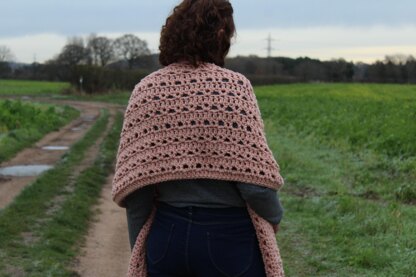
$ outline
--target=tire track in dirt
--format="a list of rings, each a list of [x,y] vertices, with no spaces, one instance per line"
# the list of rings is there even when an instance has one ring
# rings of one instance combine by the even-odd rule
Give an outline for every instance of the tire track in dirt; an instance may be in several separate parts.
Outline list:
[[[128,236],[127,220],[125,210],[119,207],[116,203],[112,201],[111,192],[114,171],[108,177],[101,193],[99,201],[93,209],[94,215],[87,235],[79,256],[75,259],[73,269],[79,276],[86,277],[94,277],[98,276],[103,277],[126,276],[128,268],[131,251]],[[125,108],[117,109],[124,114]]]
[[[100,149],[100,145],[105,138],[108,134],[113,126],[115,119],[115,110],[109,110],[109,115],[108,122],[103,132],[91,147],[89,147],[85,153],[84,159],[79,163],[72,169],[71,174],[69,178],[69,183],[60,190],[65,191],[71,193],[75,188],[76,181],[81,172],[91,166],[92,166],[98,154]],[[59,194],[51,199],[49,208],[45,211],[45,216],[35,223],[34,229],[36,229],[36,226],[43,224],[50,220],[57,211],[59,211],[63,204],[66,200],[68,196],[68,193],[64,194]],[[32,232],[28,232],[22,235],[25,241],[28,237],[32,241],[36,241],[36,237],[34,237]]]
[[[82,249],[80,255],[76,260],[74,264],[74,271],[83,277],[94,277],[98,276],[103,277],[126,276],[128,268],[130,256],[130,247],[128,237],[127,221],[126,219],[125,210],[117,206],[111,199],[111,189],[113,173],[107,177],[107,181],[102,191],[98,205],[94,208],[95,215],[87,235],[85,245]]]

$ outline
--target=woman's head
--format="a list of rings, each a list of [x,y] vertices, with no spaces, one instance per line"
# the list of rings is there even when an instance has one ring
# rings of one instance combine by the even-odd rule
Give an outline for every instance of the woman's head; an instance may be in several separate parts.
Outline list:
[[[182,3],[175,7],[172,14],[168,17],[165,24],[162,28],[159,48],[160,52],[159,61],[165,66],[175,62],[186,61],[196,66],[202,62],[207,62],[214,63],[220,66],[224,66],[224,60],[230,48],[232,38],[235,32],[235,27],[233,17],[233,8],[228,0],[184,0]]]

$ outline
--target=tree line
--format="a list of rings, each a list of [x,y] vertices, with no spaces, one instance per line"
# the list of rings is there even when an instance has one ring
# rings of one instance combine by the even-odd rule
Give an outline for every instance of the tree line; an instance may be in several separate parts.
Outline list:
[[[98,36],[95,34],[90,34],[87,38],[79,37],[74,37],[68,38],[67,42],[62,48],[59,54],[42,64],[35,62],[31,64],[20,66],[18,64],[9,62],[13,55],[7,47],[0,47],[0,57],[3,49],[5,54],[3,59],[0,60],[0,78],[60,81],[70,82],[75,90],[81,90],[88,93],[130,89],[138,82],[138,80],[159,67],[155,56],[151,54],[146,41],[132,34],[125,34],[115,39],[111,39],[104,36]]]
[[[77,37],[69,38],[58,55],[42,64],[36,63],[20,66],[9,61],[15,59],[11,49],[0,45],[0,78],[63,81],[71,82],[74,89],[92,93],[103,92],[111,90],[130,90],[143,77],[151,72],[160,68],[157,54],[152,54],[148,47],[147,42],[132,34],[125,34],[115,39],[90,34],[87,38]],[[296,58],[280,57],[263,58],[256,56],[239,56],[226,59],[225,67],[246,75],[254,85],[303,82],[366,82],[389,83],[416,83],[416,59],[410,55],[398,55],[385,56],[383,61],[377,61],[371,64],[349,62],[343,59],[335,59],[328,61],[322,61],[305,57]]]
[[[396,55],[388,55],[381,61],[377,61],[371,64],[349,62],[344,59],[335,59],[328,61],[322,61],[306,57],[294,59],[285,57],[262,58],[254,56],[232,58],[227,60],[226,65],[230,69],[238,71],[246,75],[256,84],[288,83],[299,82],[360,82],[383,83],[409,83],[416,84],[416,59],[412,56],[398,54]]]

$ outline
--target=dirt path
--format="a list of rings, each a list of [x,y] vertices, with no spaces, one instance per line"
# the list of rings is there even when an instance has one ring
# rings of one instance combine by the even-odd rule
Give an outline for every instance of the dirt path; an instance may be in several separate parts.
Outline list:
[[[98,118],[100,113],[100,108],[107,108],[113,110],[122,108],[118,105],[102,103],[59,100],[45,98],[36,98],[35,101],[40,102],[44,102],[62,105],[66,104],[78,109],[81,113],[80,117],[74,120],[59,130],[49,133],[33,146],[25,149],[20,152],[13,158],[0,164],[0,167],[16,166],[23,165],[48,165],[53,166],[58,162],[66,150],[45,150],[41,147],[48,146],[65,146],[70,147],[81,138],[82,138]],[[33,182],[38,176],[27,176],[21,177],[5,175],[0,175],[0,210],[8,205],[21,191],[25,187]],[[24,101],[34,101],[29,98],[25,98]]]
[[[96,211],[80,255],[74,262],[73,270],[81,276],[101,277],[126,276],[130,255],[130,250],[125,210],[117,206],[111,199],[111,189],[113,174],[110,174],[107,178],[98,203],[93,209]],[[73,106],[81,111],[81,116],[59,130],[48,134],[32,147],[26,149],[17,154],[16,157],[0,165],[0,167],[19,165],[39,164],[54,165],[66,151],[47,151],[42,149],[43,146],[70,146],[83,137],[98,117],[101,108],[107,108],[110,112],[109,124],[106,131],[88,151],[84,160],[76,166],[72,178],[76,178],[80,171],[90,165],[95,159],[99,149],[99,143],[112,125],[116,111],[124,112],[125,107],[119,105],[93,102],[83,102],[63,100],[57,100],[46,98],[36,98],[36,101],[58,104],[65,104]],[[23,188],[31,183],[37,178],[36,176],[24,177],[0,176],[0,209],[4,207],[18,195]],[[60,205],[63,200],[57,197],[56,206]]]
[[[85,247],[81,250],[81,256],[77,259],[74,270],[82,277],[94,277],[98,276],[103,277],[126,276],[130,257],[130,248],[128,238],[128,234],[125,210],[117,206],[111,199],[111,186],[113,174],[107,178],[107,183],[102,191],[99,203],[95,208],[98,212],[95,217],[87,235]]]
[[[66,150],[45,150],[41,147],[48,146],[65,146],[69,147],[85,135],[99,115],[99,109],[95,107],[86,107],[82,105],[74,106],[79,109],[81,113],[80,117],[74,120],[59,130],[49,133],[33,146],[25,149],[20,152],[13,158],[0,164],[0,167],[16,166],[21,165],[50,165],[52,166],[58,162]],[[38,176],[17,177],[19,176],[2,176],[0,179],[0,209],[8,205],[21,191],[25,187],[34,181]]]

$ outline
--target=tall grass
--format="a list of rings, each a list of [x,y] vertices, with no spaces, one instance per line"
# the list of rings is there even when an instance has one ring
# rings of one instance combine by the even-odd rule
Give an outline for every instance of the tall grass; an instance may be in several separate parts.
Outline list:
[[[25,103],[18,100],[0,100],[0,163],[11,158],[19,151],[33,144],[49,132],[57,130],[72,120],[79,116],[79,111],[69,106],[56,106],[47,104],[33,103]]]

